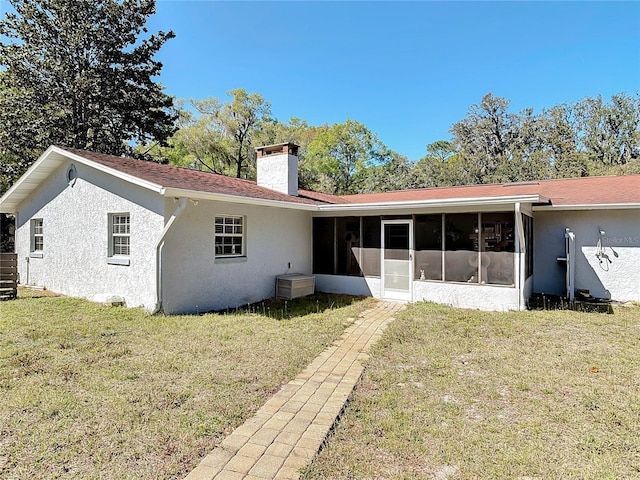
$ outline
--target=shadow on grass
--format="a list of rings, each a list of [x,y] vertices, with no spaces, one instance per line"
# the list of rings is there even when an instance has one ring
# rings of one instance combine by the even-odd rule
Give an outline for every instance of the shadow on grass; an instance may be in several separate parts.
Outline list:
[[[252,314],[261,315],[280,320],[285,319],[289,319],[315,313],[321,313],[326,311],[345,307],[350,305],[365,298],[361,296],[355,296],[339,294],[329,294],[321,292],[316,292],[315,294],[290,300],[275,298],[266,299],[256,303],[210,312],[223,315],[248,314]]]
[[[202,312],[198,316],[212,313],[222,315],[243,315],[250,314],[261,315],[279,320],[289,319],[314,313],[320,313],[330,310],[346,307],[367,297],[341,294],[330,294],[317,291],[315,294],[290,300],[275,298],[265,299],[259,302],[218,310]],[[21,287],[18,291],[18,297],[10,301],[20,301],[50,298],[65,298],[64,296],[47,290],[32,289]]]
[[[587,312],[613,314],[614,312],[611,300],[593,297],[588,297],[578,298],[574,301],[570,302],[565,298],[561,296],[541,293],[534,293],[528,301],[528,308],[531,310],[571,310],[581,312]]]

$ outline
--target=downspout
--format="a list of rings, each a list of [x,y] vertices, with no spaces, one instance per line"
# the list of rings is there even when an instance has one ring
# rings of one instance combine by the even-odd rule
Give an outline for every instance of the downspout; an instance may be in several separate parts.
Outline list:
[[[164,239],[177,218],[181,215],[187,204],[187,198],[182,196],[176,209],[165,226],[156,245],[156,304],[152,312],[152,315],[158,313],[162,308],[162,281],[161,260],[161,256],[164,245]]]
[[[523,259],[527,250],[530,246],[525,243],[526,241],[524,233],[524,227],[522,217],[521,206],[520,202],[516,202],[514,211],[516,227],[518,238],[517,267],[517,277],[518,299],[518,310],[522,310],[525,278],[523,280]]]

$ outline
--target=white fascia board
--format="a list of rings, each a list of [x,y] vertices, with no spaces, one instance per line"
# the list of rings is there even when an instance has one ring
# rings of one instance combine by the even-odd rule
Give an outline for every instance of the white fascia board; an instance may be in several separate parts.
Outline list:
[[[640,203],[620,203],[614,204],[590,204],[568,205],[545,205],[533,206],[533,211],[568,211],[591,210],[608,210],[631,209],[640,209]]]
[[[257,198],[224,194],[198,191],[174,188],[162,188],[160,194],[167,198],[176,197],[186,197],[193,200],[205,200],[254,205],[261,206],[311,211],[316,211],[319,206],[312,204],[306,204],[274,200],[262,199]]]
[[[13,185],[5,193],[0,199],[0,213],[15,213],[16,208],[20,202],[26,198],[40,183],[46,177],[63,163],[63,160],[59,157],[50,158],[50,153],[61,149],[50,146]]]
[[[373,211],[407,209],[408,210],[429,207],[430,208],[469,207],[495,205],[514,204],[518,202],[525,203],[539,203],[548,199],[536,194],[534,195],[506,196],[494,197],[466,198],[460,198],[395,202],[360,203],[329,205],[318,205],[317,210],[323,212],[347,212],[360,210],[365,211],[369,210]]]

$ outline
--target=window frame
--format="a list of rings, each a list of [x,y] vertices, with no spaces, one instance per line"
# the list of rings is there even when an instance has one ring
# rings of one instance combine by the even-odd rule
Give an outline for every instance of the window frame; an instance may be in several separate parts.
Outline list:
[[[108,259],[109,263],[128,265],[131,254],[131,216],[130,212],[108,213]],[[124,226],[126,231],[114,231],[116,226]],[[116,242],[116,239],[123,239],[127,239],[126,245]],[[121,249],[126,248],[127,253],[123,253]],[[125,222],[120,221],[121,218],[126,218]]]
[[[247,254],[246,249],[246,217],[242,215],[219,214],[214,216],[214,259],[242,258],[246,258]],[[224,246],[230,246],[234,251],[238,244],[233,242],[233,239],[240,239],[240,252],[224,253]],[[224,239],[232,239],[230,243],[225,244]],[[217,242],[218,238],[222,239],[222,244]],[[223,250],[218,254],[219,245]],[[240,233],[235,232],[240,226]],[[220,225],[222,231],[217,231]],[[231,231],[225,231],[229,226]],[[220,219],[223,223],[217,223]],[[227,223],[228,219],[233,222]]]
[[[30,253],[37,256],[43,254],[44,248],[44,225],[43,218],[32,218],[30,224],[31,238]]]
[[[534,275],[534,255],[533,251],[534,247],[534,217],[528,214],[522,213],[522,217],[525,245],[525,261],[524,276],[526,280]]]

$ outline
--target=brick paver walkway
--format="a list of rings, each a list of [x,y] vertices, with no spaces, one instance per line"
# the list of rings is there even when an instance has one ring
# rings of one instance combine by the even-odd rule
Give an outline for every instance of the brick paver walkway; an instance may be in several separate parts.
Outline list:
[[[299,477],[298,470],[307,465],[322,446],[338,419],[363,372],[361,361],[366,358],[368,349],[380,336],[385,326],[392,320],[395,313],[402,308],[403,304],[379,301],[375,306],[364,312],[344,333],[336,343],[321,354],[299,375],[277,393],[250,419],[235,430],[188,475],[185,480],[286,479],[295,479]]]

